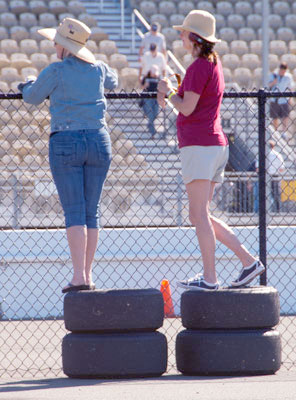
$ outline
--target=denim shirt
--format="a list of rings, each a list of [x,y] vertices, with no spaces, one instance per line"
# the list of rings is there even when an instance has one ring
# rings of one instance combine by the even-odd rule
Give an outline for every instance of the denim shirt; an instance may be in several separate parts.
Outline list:
[[[98,129],[106,126],[105,115],[107,106],[104,94],[104,88],[109,89],[114,89],[118,84],[118,80],[117,73],[102,61],[98,61],[94,64],[85,62],[74,56],[70,56],[65,58],[62,62],[56,62],[51,64],[43,70],[35,81],[30,81],[26,83],[21,83],[18,87],[22,93],[24,101],[32,104],[37,105],[43,102],[48,96],[50,100],[51,126],[51,132],[58,131],[88,129]]]

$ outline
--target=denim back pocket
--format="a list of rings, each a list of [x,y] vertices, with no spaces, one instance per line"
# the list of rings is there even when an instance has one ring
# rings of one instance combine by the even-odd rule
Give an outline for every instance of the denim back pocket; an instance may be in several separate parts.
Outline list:
[[[63,142],[57,141],[51,141],[50,146],[50,157],[52,162],[56,164],[63,165],[68,165],[74,162],[76,158],[76,143]]]

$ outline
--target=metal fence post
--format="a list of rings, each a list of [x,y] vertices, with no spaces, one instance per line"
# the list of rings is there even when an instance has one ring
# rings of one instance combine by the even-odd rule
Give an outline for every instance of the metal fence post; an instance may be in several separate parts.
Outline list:
[[[177,226],[182,226],[182,178],[180,174],[178,174],[177,177],[177,216],[176,223],[177,221]]]
[[[260,259],[266,267],[267,261],[267,237],[266,230],[267,226],[266,215],[266,152],[265,150],[266,134],[265,130],[266,128],[265,124],[266,112],[265,108],[266,104],[266,94],[264,89],[260,89],[258,92],[258,130],[259,138],[258,136],[259,148],[259,253]],[[260,285],[267,285],[267,276],[266,271],[260,277]]]
[[[14,229],[18,229],[19,227],[19,219],[21,200],[21,196],[20,196],[18,184],[19,184],[17,177],[13,174],[12,175],[12,181],[13,201],[13,205],[12,224],[12,228]]]

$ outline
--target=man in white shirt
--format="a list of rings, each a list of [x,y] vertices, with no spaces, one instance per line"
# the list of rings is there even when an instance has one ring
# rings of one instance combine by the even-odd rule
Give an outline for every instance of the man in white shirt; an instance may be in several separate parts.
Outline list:
[[[289,123],[290,103],[290,98],[286,97],[280,97],[278,98],[272,98],[270,104],[270,115],[273,120],[273,125],[276,131],[279,127],[279,123],[282,119],[284,130],[284,132],[287,132]],[[269,81],[269,88],[274,92],[284,92],[288,90],[292,90],[293,86],[293,82],[292,77],[287,71],[288,67],[286,63],[282,62],[279,67],[278,71],[271,74]]]
[[[139,80],[142,81],[142,78],[145,77],[150,70],[152,66],[153,65],[157,65],[159,69],[160,73],[160,75],[162,78],[166,76],[166,60],[163,54],[162,53],[157,51],[157,46],[155,43],[151,43],[149,51],[145,52],[143,56],[141,61],[141,65],[139,71]]]
[[[165,57],[166,59],[166,41],[164,35],[159,32],[160,28],[160,24],[156,22],[151,24],[150,31],[144,34],[141,45],[139,51],[140,60],[144,53],[150,49],[150,45],[153,43],[157,44],[158,51],[162,53]]]
[[[268,174],[271,176],[271,193],[273,200],[272,211],[276,212],[280,212],[280,180],[279,178],[283,173],[285,169],[284,161],[282,155],[274,149],[276,143],[272,140],[268,140],[269,151],[266,160],[266,166]]]

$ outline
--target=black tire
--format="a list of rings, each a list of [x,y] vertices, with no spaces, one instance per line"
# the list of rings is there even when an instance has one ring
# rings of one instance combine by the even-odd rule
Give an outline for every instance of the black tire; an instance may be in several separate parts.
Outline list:
[[[176,344],[176,355],[177,369],[185,375],[241,375],[264,374],[273,374],[281,367],[281,341],[279,331],[270,330],[213,331],[215,330],[202,331],[184,330],[177,335]]]
[[[85,334],[79,333],[71,333],[65,336],[62,343],[62,349],[63,371],[68,377],[77,378],[117,378],[140,377],[160,376],[167,370],[167,341],[165,336],[158,332],[147,332],[145,333]]]
[[[270,328],[275,326],[279,323],[280,311],[279,295],[276,289],[272,287],[260,286],[256,287],[233,289],[235,288],[223,289],[212,292],[197,291],[191,290],[184,292],[181,297],[181,313],[183,326],[189,329],[251,329]]]
[[[154,331],[163,325],[164,311],[164,305],[162,293],[159,290],[150,288],[151,289],[119,289],[88,291],[84,291],[68,293],[64,298],[64,317],[66,329],[73,332],[93,332],[102,333]]]

